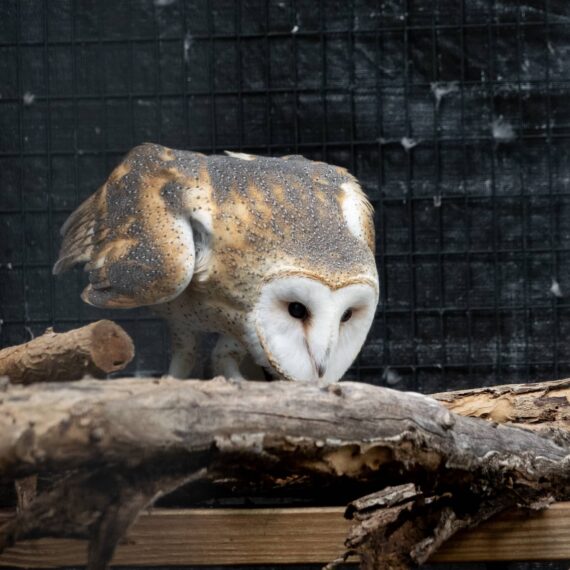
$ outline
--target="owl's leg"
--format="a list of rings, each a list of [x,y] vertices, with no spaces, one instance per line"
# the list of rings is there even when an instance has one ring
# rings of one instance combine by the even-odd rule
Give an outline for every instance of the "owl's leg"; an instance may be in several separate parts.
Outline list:
[[[221,335],[215,347],[212,352],[212,364],[214,375],[222,375],[228,378],[240,380],[244,379],[239,367],[247,352],[243,346],[230,336]]]
[[[172,355],[168,373],[171,376],[178,378],[188,378],[195,364],[198,345],[196,335],[190,332],[182,326],[177,326],[171,323]]]

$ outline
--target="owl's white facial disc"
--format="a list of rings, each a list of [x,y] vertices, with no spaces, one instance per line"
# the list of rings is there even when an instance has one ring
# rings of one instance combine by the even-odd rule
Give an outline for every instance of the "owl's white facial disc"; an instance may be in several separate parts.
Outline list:
[[[361,348],[372,323],[378,298],[377,288],[364,282],[333,290],[316,280],[301,276],[289,276],[272,280],[263,287],[252,315],[255,329],[250,349],[259,365],[267,367],[279,377],[297,381],[327,384],[338,381],[353,362]]]

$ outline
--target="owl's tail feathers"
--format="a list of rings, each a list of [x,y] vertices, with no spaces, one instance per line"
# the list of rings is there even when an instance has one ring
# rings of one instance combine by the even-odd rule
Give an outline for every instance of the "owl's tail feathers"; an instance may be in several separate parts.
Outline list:
[[[102,263],[97,257],[94,251],[95,245],[101,241],[101,233],[106,234],[104,230],[96,228],[97,217],[102,215],[98,208],[99,202],[99,196],[97,192],[81,204],[68,218],[60,230],[63,240],[58,259],[55,264],[52,271],[55,276],[77,265],[85,264],[85,270],[89,272],[90,283],[84,290],[81,296],[84,302],[98,307],[134,307],[132,299],[126,299],[120,296],[112,289],[106,273],[101,267]]]
[[[63,242],[60,250],[58,259],[54,265],[52,272],[56,275],[64,272],[76,265],[85,263],[90,261],[93,250],[95,238],[96,212],[96,202],[97,194],[94,194],[84,202],[71,214],[62,227],[60,232],[63,237]]]

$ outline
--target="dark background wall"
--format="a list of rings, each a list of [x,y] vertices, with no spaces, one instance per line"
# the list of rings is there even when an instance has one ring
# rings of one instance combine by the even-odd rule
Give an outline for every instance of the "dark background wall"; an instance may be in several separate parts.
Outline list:
[[[570,373],[570,108],[568,97],[570,74],[570,4],[565,0],[385,0],[319,1],[309,0],[144,0],[3,0],[0,4],[0,308],[2,346],[23,341],[53,325],[62,330],[108,315],[120,322],[134,335],[139,354],[131,372],[160,373],[167,367],[167,342],[162,325],[144,311],[107,313],[84,305],[78,297],[85,280],[80,272],[53,279],[50,272],[59,244],[58,228],[75,206],[98,187],[127,150],[144,140],[211,153],[229,149],[276,155],[296,153],[348,167],[361,181],[377,209],[378,260],[382,284],[382,301],[368,343],[350,376],[426,392],[509,381],[561,377]]]
[[[209,153],[240,149],[262,154],[296,153],[348,167],[360,179],[377,209],[378,260],[382,282],[382,301],[369,341],[351,375],[372,382],[427,392],[508,381],[561,377],[570,373],[570,109],[570,4],[565,0],[354,0],[350,1],[282,0],[1,0],[0,9],[0,346],[23,342],[52,324],[61,331],[107,315],[120,321],[134,337],[139,351],[131,372],[161,373],[167,365],[167,341],[162,325],[144,311],[109,313],[85,306],[78,297],[85,280],[80,272],[54,280],[49,273],[59,245],[58,228],[75,206],[97,188],[128,149],[145,140]],[[542,564],[470,566],[474,568],[556,568]]]

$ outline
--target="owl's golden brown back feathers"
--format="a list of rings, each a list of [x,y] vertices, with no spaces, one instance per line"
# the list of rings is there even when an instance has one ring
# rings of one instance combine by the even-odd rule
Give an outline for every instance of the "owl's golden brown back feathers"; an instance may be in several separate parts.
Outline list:
[[[155,144],[145,144],[133,149],[112,173],[106,183],[73,213],[62,228],[63,242],[54,273],[60,273],[76,264],[85,264],[90,283],[83,293],[84,301],[97,306],[126,308],[167,302],[180,294],[199,275],[203,281],[211,274],[235,288],[243,287],[244,282],[263,278],[266,269],[293,268],[338,287],[354,276],[367,274],[376,279],[374,259],[374,230],[370,205],[355,179],[344,169],[298,157],[268,158],[232,153],[227,156],[205,156],[199,153],[172,150]]]

